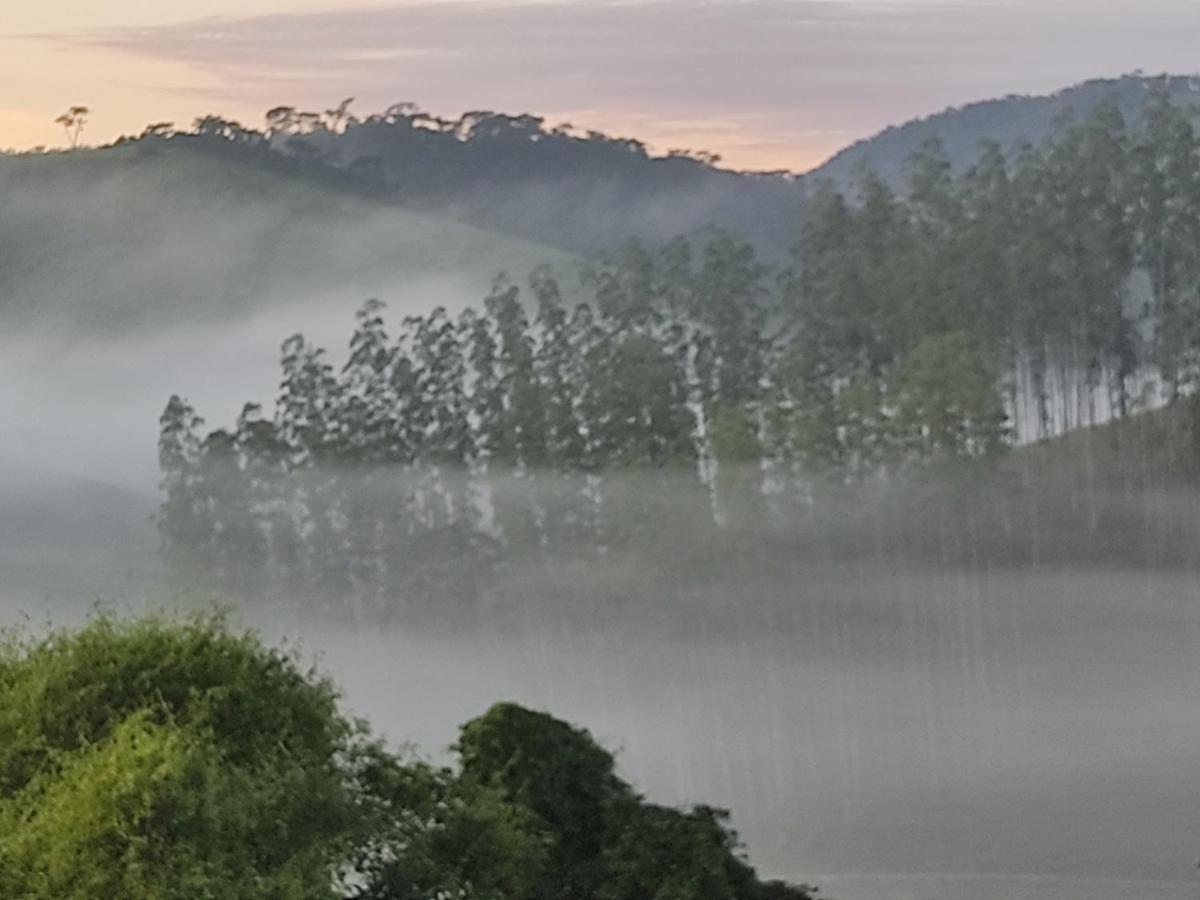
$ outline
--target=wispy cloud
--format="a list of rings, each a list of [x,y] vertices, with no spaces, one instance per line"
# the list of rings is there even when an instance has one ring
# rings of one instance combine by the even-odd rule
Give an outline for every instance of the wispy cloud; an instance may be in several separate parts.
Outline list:
[[[801,164],[892,122],[959,102],[1016,91],[1048,90],[1082,78],[1142,69],[1192,68],[1200,7],[1191,0],[1144,0],[1136,5],[1112,0],[708,0],[414,0],[382,7],[343,9],[314,14],[205,19],[166,27],[95,30],[54,37],[59,41],[185,65],[203,73],[210,101],[239,109],[262,109],[281,102],[317,105],[341,95],[355,95],[366,108],[407,98],[441,113],[489,107],[558,115],[588,109],[588,127],[624,122],[646,124],[650,141],[676,140],[682,123],[697,123],[691,134],[721,139],[746,162],[775,159]]]

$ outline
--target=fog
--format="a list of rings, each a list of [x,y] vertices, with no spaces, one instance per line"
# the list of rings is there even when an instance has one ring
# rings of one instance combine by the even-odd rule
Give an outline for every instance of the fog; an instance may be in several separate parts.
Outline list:
[[[1194,897],[1200,809],[1189,789],[1200,764],[1200,591],[1188,553],[1156,566],[1141,544],[1169,531],[1179,547],[1200,546],[1200,515],[1194,491],[1177,486],[1165,492],[1136,487],[1095,495],[1041,526],[1075,532],[1060,553],[988,553],[1000,539],[985,527],[974,538],[949,526],[963,552],[922,553],[921,540],[864,542],[856,551],[818,552],[777,526],[705,544],[684,521],[643,546],[607,557],[516,564],[491,589],[488,602],[410,621],[353,626],[326,610],[321,616],[276,596],[240,598],[239,618],[273,638],[297,640],[345,687],[347,703],[388,735],[437,755],[453,740],[456,726],[501,698],[532,704],[587,727],[618,754],[620,770],[655,801],[727,805],[755,863],[764,873],[815,882],[841,900],[954,897]],[[0,554],[2,621],[77,621],[97,600],[122,608],[193,605],[217,598],[176,595],[155,557],[157,419],[169,394],[184,394],[218,426],[229,424],[247,399],[270,403],[276,391],[278,343],[296,330],[333,349],[345,342],[363,283],[335,292],[300,281],[254,308],[214,318],[179,308],[98,333],[82,329],[62,308],[6,328],[0,338]],[[477,302],[487,282],[428,273],[380,291],[393,314]],[[898,509],[890,502],[887,533],[929,537],[934,531],[918,503]],[[1098,533],[1083,526],[1098,505],[1129,525]],[[671,489],[639,481],[629,491],[666,502]],[[1031,521],[1017,519],[1015,542],[1024,541]]]
[[[832,537],[826,553],[781,529],[733,533],[722,549],[686,526],[601,560],[519,561],[492,585],[485,601],[356,627],[335,608],[316,610],[275,594],[239,598],[238,618],[274,639],[294,641],[344,686],[347,704],[390,737],[438,756],[453,741],[456,726],[501,698],[524,702],[584,724],[618,755],[620,770],[655,801],[727,805],[756,865],[766,873],[817,882],[844,900],[909,897],[1190,897],[1200,813],[1186,787],[1200,763],[1200,615],[1195,578],[1187,567],[1079,561],[1071,544],[1042,564],[985,561],[974,566],[953,553],[943,563],[892,538],[895,508],[878,513],[884,536],[856,553]],[[142,442],[153,441],[153,425],[137,422],[163,387],[200,388],[205,369],[179,361],[168,384],[155,370],[169,354],[150,343],[144,356],[128,356],[121,377],[99,371],[87,391],[65,391],[62,372],[22,382],[26,402],[39,395],[71,428],[58,432],[83,472],[86,448],[111,448],[93,458],[117,460],[107,472],[138,489],[102,489],[24,469],[5,482],[3,545],[7,571],[19,536],[32,535],[5,604],[5,620],[77,621],[97,598],[120,609],[207,604],[210,594],[180,596],[160,582],[148,513],[155,503]],[[248,365],[204,385],[209,408],[230,409],[258,383],[268,390],[272,373]],[[192,347],[253,346],[257,328]],[[1101,499],[1131,514],[1159,501],[1137,496]],[[23,435],[36,441],[40,425],[29,415]],[[47,465],[70,459],[44,446]],[[629,491],[645,498],[654,488],[640,481]],[[103,360],[80,350],[81,367]],[[13,505],[18,494],[43,504]],[[9,406],[5,421],[22,423]],[[669,496],[654,500],[670,513]]]
[[[519,632],[479,626],[436,637],[325,632],[312,636],[355,705],[394,736],[435,748],[450,743],[453,727],[496,698],[514,699],[566,713],[619,752],[622,769],[656,799],[729,805],[757,864],[772,873],[818,880],[821,874],[865,872],[986,872],[1169,879],[1190,877],[1200,816],[1185,785],[1200,762],[1196,590],[1190,579],[1106,571],[926,572],[851,566],[801,572],[786,582],[712,585],[712,594],[738,611],[706,626],[708,602],[669,590],[624,598],[638,607],[629,626],[581,627],[556,619],[547,601]],[[654,606],[692,621],[656,623]]]
[[[157,449],[158,418],[171,393],[184,393],[200,410],[211,411],[213,428],[231,423],[246,401],[272,404],[278,389],[280,343],[296,331],[330,349],[330,360],[338,364],[345,356],[344,346],[363,298],[332,299],[316,294],[247,313],[229,325],[194,323],[89,338],[47,329],[11,330],[0,337],[0,459],[73,477],[106,480],[153,493],[158,479]],[[487,284],[470,285],[431,278],[406,285],[386,294],[392,316],[443,306],[458,309],[485,293]]]
[[[196,326],[225,329],[253,315],[318,301],[328,310],[353,306],[374,295],[392,298],[398,312],[428,308],[446,300],[477,301],[502,270],[519,279],[537,264],[551,264],[571,275],[573,256],[431,214],[421,214],[308,179],[293,178],[241,160],[197,151],[175,142],[161,147],[137,144],[101,149],[80,157],[67,154],[0,157],[0,319],[7,333],[16,327],[39,331],[55,339],[152,335],[166,329]],[[274,342],[308,323],[301,312]]]

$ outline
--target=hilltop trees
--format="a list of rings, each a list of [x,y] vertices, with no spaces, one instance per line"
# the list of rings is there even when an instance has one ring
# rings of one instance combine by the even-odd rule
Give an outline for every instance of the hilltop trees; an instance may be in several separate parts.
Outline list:
[[[55,123],[63,127],[72,149],[76,149],[83,130],[87,123],[87,118],[91,110],[85,106],[77,105],[71,107],[64,113],[55,119]]]
[[[261,124],[245,124],[212,113],[177,128],[158,123],[139,135],[122,136],[116,144],[164,140],[224,158],[420,208],[435,208],[476,225],[485,224],[572,251],[589,252],[610,249],[633,234],[652,241],[664,240],[709,221],[747,235],[779,257],[786,247],[788,226],[804,196],[797,178],[785,173],[738,173],[715,168],[717,158],[706,153],[676,152],[658,157],[639,141],[549,123],[540,117],[473,109],[453,118],[440,117],[406,102],[392,104],[380,112],[356,114],[351,97],[313,110],[284,104],[267,109]],[[686,193],[691,202],[677,202]]]

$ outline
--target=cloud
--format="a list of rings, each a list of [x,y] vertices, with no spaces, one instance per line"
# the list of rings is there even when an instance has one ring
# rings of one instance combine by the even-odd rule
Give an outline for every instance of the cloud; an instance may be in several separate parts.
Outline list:
[[[681,122],[702,122],[693,136],[714,138],[743,158],[787,157],[805,163],[889,124],[953,104],[1009,92],[1052,90],[1074,80],[1142,68],[1158,70],[1194,66],[1190,36],[1200,24],[1200,8],[1187,0],[1147,0],[1134,12],[1119,0],[1008,0],[546,0],[514,3],[501,0],[416,0],[398,5],[240,18],[212,18],[161,27],[91,30],[55,39],[188,66],[204,75],[210,100],[256,111],[282,102],[317,105],[351,94],[367,109],[407,98],[442,113],[482,108],[537,112],[556,117],[573,110],[590,110],[595,118],[575,124],[598,128],[622,121],[651,123],[651,132],[638,134],[656,145],[675,138]]]

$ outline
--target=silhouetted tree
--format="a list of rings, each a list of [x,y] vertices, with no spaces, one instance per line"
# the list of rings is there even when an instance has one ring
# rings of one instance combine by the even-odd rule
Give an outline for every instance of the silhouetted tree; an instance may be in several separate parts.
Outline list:
[[[71,106],[65,113],[55,119],[55,124],[59,124],[64,128],[72,149],[77,148],[80,137],[86,125],[90,110],[87,106]]]

